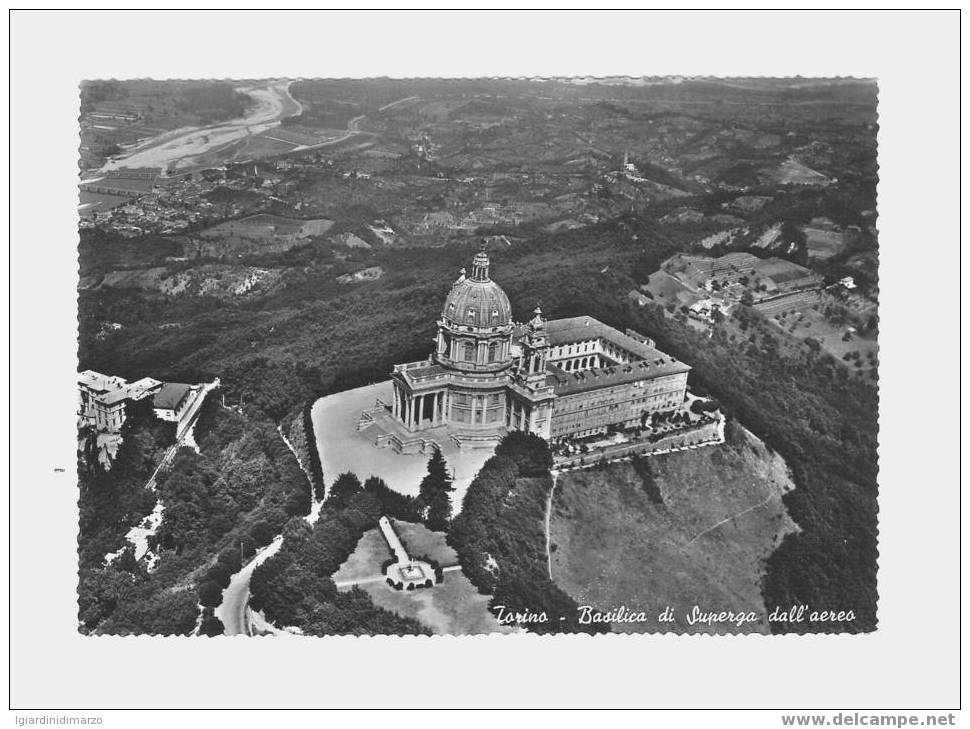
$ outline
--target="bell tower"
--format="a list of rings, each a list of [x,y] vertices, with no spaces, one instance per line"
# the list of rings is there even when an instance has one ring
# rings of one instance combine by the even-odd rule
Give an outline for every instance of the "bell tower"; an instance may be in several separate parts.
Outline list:
[[[528,330],[525,336],[521,341],[522,351],[522,366],[520,370],[520,375],[528,386],[534,389],[545,385],[549,341],[545,329],[545,321],[542,316],[541,306],[537,305],[534,311],[534,317],[528,322]]]

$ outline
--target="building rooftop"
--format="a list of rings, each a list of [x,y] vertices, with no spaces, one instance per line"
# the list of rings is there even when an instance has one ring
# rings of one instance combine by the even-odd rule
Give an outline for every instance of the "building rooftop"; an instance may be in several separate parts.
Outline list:
[[[439,364],[430,364],[423,367],[408,368],[406,371],[409,376],[415,379],[423,379],[437,376],[449,373],[452,371]]]
[[[553,386],[556,396],[562,396],[626,384],[640,380],[687,372],[691,370],[689,366],[666,355],[660,358],[575,372],[566,372],[552,364],[547,365],[548,374],[546,380],[547,385]]]
[[[96,392],[106,392],[118,389],[126,385],[127,381],[121,377],[105,375],[91,370],[87,370],[78,374],[78,383],[87,387]]]
[[[602,339],[636,356],[640,360],[625,364],[619,364],[575,372],[567,372],[552,364],[548,365],[547,384],[553,387],[556,395],[567,395],[667,375],[688,372],[690,367],[657,349],[646,342],[622,332],[591,317],[584,316],[545,322],[545,328],[551,345],[555,346],[595,339]]]
[[[660,358],[673,359],[647,343],[622,332],[591,317],[582,316],[564,319],[550,320],[545,323],[545,330],[552,346],[564,345],[594,339],[602,339],[645,360],[655,360]]]
[[[149,377],[145,377],[131,383],[120,377],[104,375],[91,370],[87,370],[78,374],[78,384],[92,390],[95,399],[105,405],[114,405],[129,399],[136,400],[142,399],[162,386],[161,382]]]
[[[166,409],[175,409],[191,389],[191,385],[180,383],[165,383],[158,392],[154,395],[154,407]]]
[[[138,398],[150,391],[161,387],[162,382],[150,377],[144,377],[129,384],[127,388],[134,398]]]
[[[106,405],[113,405],[126,400],[131,396],[129,392],[128,388],[119,388],[121,389],[114,390],[102,395],[97,396],[96,400]]]

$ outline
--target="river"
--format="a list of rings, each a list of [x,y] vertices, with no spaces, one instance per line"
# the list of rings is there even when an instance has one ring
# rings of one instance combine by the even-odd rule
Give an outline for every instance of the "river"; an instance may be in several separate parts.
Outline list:
[[[192,167],[201,155],[250,135],[255,135],[277,126],[285,118],[299,114],[302,110],[301,106],[289,93],[290,81],[276,81],[239,87],[238,91],[247,94],[255,102],[245,117],[202,127],[184,127],[161,134],[140,144],[124,156],[110,160],[101,168],[102,172],[120,169],[157,168],[167,169],[171,166],[176,170]]]

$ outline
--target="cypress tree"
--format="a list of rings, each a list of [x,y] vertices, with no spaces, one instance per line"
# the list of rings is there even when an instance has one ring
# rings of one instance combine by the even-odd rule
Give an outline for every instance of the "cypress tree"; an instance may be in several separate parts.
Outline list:
[[[450,494],[454,489],[446,462],[440,450],[436,448],[429,459],[427,473],[421,483],[417,500],[418,512],[426,526],[433,530],[446,530],[451,517],[452,509],[451,505]]]

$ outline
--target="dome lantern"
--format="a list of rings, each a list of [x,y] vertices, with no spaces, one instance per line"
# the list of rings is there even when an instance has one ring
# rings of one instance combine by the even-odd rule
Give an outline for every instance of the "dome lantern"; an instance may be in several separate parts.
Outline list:
[[[490,263],[488,255],[486,251],[486,244],[483,240],[480,251],[473,257],[472,280],[479,281],[489,281],[489,267]]]
[[[472,275],[467,277],[463,275],[453,284],[445,302],[442,314],[443,320],[451,326],[459,326],[462,331],[481,330],[485,334],[490,336],[499,329],[503,330],[511,326],[511,307],[508,298],[499,285],[489,278],[489,258],[483,248],[473,258]]]

